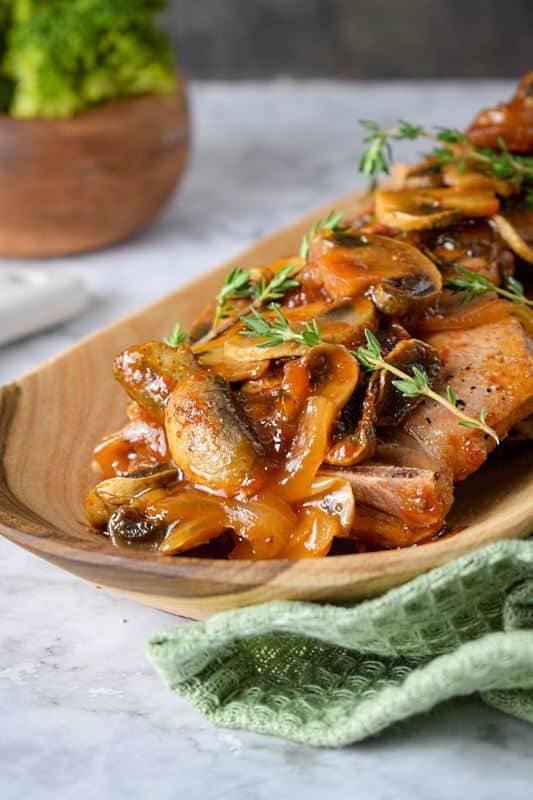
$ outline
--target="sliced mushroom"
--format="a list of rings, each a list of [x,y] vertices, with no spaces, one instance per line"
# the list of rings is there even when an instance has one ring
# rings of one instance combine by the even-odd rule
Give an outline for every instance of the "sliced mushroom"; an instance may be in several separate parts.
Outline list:
[[[187,343],[175,348],[161,342],[154,341],[127,348],[116,357],[113,366],[113,375],[132,398],[141,406],[150,412],[160,423],[163,419],[165,406],[172,391],[178,382],[198,367]]]
[[[133,473],[128,476],[111,478],[100,482],[89,494],[86,501],[86,513],[91,525],[97,529],[105,529],[111,514],[116,508],[125,505],[144,492],[158,488],[164,488],[179,480],[180,474],[178,470],[165,467],[144,470]]]
[[[406,415],[423,400],[423,396],[413,397],[405,397],[392,383],[398,378],[386,370],[382,370],[375,375],[378,383],[376,399],[377,425],[392,426],[400,424]],[[420,340],[413,339],[399,341],[385,359],[387,363],[410,375],[414,366],[426,373],[430,387],[440,369],[440,358],[437,350]]]
[[[376,404],[378,385],[374,375],[369,382],[364,395],[359,416],[355,429],[351,430],[353,417],[358,413],[352,406],[359,407],[359,399],[356,394],[352,403],[348,403],[341,415],[336,436],[330,446],[324,462],[331,465],[344,467],[356,465],[369,458],[374,454],[376,443],[375,427],[377,419]]]
[[[262,448],[235,404],[228,383],[218,375],[199,369],[181,381],[172,392],[165,411],[165,426],[170,450],[174,461],[184,472],[189,481],[230,496],[240,492],[248,494],[255,493],[266,480],[265,460]]]
[[[316,318],[322,341],[332,344],[343,345],[348,348],[356,346],[364,339],[364,329],[376,330],[378,323],[377,311],[370,299],[364,296],[359,296],[347,302],[336,305],[325,314]]]
[[[478,171],[471,169],[464,171],[459,170],[455,164],[447,164],[442,167],[442,175],[445,184],[463,192],[471,192],[475,193],[488,191],[492,192],[501,197],[508,197],[517,192],[521,189],[515,181],[499,179]]]
[[[376,216],[379,222],[399,230],[418,230],[449,226],[463,216],[473,218],[490,216],[498,211],[500,202],[492,190],[484,189],[463,191],[452,188],[433,188],[414,190],[408,189],[397,191],[378,191],[376,198]]]
[[[304,358],[304,363],[308,371],[310,378],[312,394],[328,398],[333,404],[337,412],[343,408],[353,393],[357,384],[360,371],[358,363],[354,357],[341,345],[321,344],[310,349]]]
[[[288,321],[295,330],[302,328],[307,321],[316,320],[321,338],[324,342],[352,347],[360,343],[365,327],[374,330],[377,326],[377,314],[373,304],[368,298],[361,296],[347,302],[333,303],[319,302],[282,310]],[[262,346],[263,340],[259,337],[250,337],[241,335],[241,330],[235,330],[224,339],[224,356],[234,362],[257,362],[258,358],[276,359],[283,358],[292,358],[303,355],[308,351],[308,346],[292,341],[284,342],[278,345]],[[271,315],[268,311],[264,316],[269,319]]]
[[[255,360],[236,359],[227,354],[224,344],[215,340],[209,344],[215,345],[198,356],[199,365],[210,368],[229,382],[239,382],[244,380],[255,379],[259,378],[265,374],[269,366],[269,360],[262,358],[263,354],[260,349],[256,349],[255,354]]]
[[[415,247],[407,243],[391,237],[374,234],[364,234],[352,230],[341,232],[324,232],[314,240],[309,258],[320,270],[325,289],[334,301],[356,296],[368,291],[375,305],[385,314],[397,315],[425,308],[435,300],[442,286],[441,274],[431,260]]]
[[[158,548],[166,533],[167,527],[163,519],[155,516],[147,516],[144,509],[134,503],[122,506],[114,511],[111,515],[108,524],[108,530],[113,544],[120,549],[130,548],[154,550]]]

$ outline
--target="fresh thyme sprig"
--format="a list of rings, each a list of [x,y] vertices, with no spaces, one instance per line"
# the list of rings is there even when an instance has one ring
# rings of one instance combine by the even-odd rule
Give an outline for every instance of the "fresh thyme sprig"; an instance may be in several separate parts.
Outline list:
[[[414,140],[423,134],[424,130],[422,126],[413,125],[403,120],[399,120],[397,127],[390,129],[382,129],[377,122],[369,120],[359,120],[360,125],[370,132],[362,141],[370,146],[360,159],[359,170],[368,177],[383,172],[389,174],[392,157],[392,151],[391,140]]]
[[[461,304],[468,304],[477,296],[483,295],[488,292],[493,292],[513,302],[533,307],[533,301],[525,297],[523,285],[513,277],[508,278],[506,289],[499,287],[491,280],[487,276],[473,272],[460,265],[461,264],[453,264],[457,274],[449,276],[444,286],[455,291],[464,291],[465,293]]]
[[[430,388],[427,374],[422,370],[414,366],[411,375],[388,363],[382,356],[380,343],[375,336],[369,329],[365,329],[366,347],[360,347],[353,353],[363,368],[368,371],[385,370],[396,376],[397,380],[392,381],[393,386],[406,397],[412,397],[425,396],[435,401],[447,409],[459,419],[459,425],[468,428],[481,430],[499,442],[496,432],[486,424],[486,409],[482,409],[478,420],[470,417],[463,413],[458,407],[458,399],[452,387],[448,386],[446,390],[446,397],[435,392]]]
[[[223,321],[215,310],[214,320],[211,329],[194,345],[201,345],[212,340],[227,330],[240,319],[270,302],[281,299],[289,290],[299,285],[299,281],[296,277],[300,267],[294,263],[289,263],[280,268],[268,282],[264,277],[257,283],[253,282],[250,271],[246,271],[236,268],[229,274],[222,288],[217,296],[217,308],[218,306],[218,299],[226,286],[237,286],[238,292],[226,290],[225,298],[234,297],[248,297],[251,301],[236,314],[230,316]],[[235,309],[226,307],[226,312]],[[235,270],[241,271],[235,276]]]
[[[230,305],[231,301],[236,298],[250,296],[251,290],[250,272],[236,265],[229,273],[224,282],[216,297],[216,303],[213,323],[215,327],[219,324],[220,320],[228,314],[235,307]]]
[[[349,226],[340,225],[343,219],[342,213],[332,210],[323,218],[318,219],[311,229],[302,239],[299,251],[300,256],[305,263],[308,259],[311,242],[319,230],[341,231],[346,230]]]
[[[298,266],[293,263],[289,263],[276,272],[269,282],[263,276],[260,282],[254,286],[253,292],[254,302],[258,305],[263,305],[270,301],[274,301],[282,298],[291,288],[296,288],[299,284],[299,280],[294,277],[298,270]]]
[[[277,315],[273,320],[266,319],[257,309],[252,309],[251,313],[241,320],[247,329],[240,332],[243,336],[261,337],[265,340],[257,345],[260,348],[275,346],[288,342],[293,342],[311,347],[320,344],[321,340],[320,333],[316,320],[307,321],[300,331],[294,330],[280,308],[279,304],[273,303],[268,307]]]
[[[179,322],[177,322],[169,336],[165,337],[164,342],[170,346],[175,348],[184,342],[188,340],[189,336],[187,332],[182,330]]]
[[[363,141],[370,146],[361,158],[359,166],[361,172],[368,177],[383,172],[389,174],[392,158],[392,150],[391,141],[410,140],[425,138],[435,142],[438,146],[430,153],[439,164],[454,164],[460,171],[464,171],[470,162],[476,163],[484,172],[498,179],[512,179],[519,183],[533,183],[533,157],[516,155],[510,153],[502,138],[499,142],[499,150],[474,145],[463,132],[457,129],[445,127],[437,127],[434,132],[422,127],[400,119],[396,127],[388,129],[381,128],[378,123],[368,120],[360,120],[360,124],[369,132]],[[462,144],[461,151],[457,152],[446,145]],[[530,195],[526,191],[526,198]]]

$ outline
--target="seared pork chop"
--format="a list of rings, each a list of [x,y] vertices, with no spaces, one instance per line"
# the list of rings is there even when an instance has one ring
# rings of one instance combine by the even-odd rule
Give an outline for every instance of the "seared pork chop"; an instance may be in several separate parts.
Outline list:
[[[483,432],[462,427],[448,410],[431,400],[424,400],[405,420],[401,427],[388,429],[382,437],[372,460],[349,469],[334,470],[334,474],[349,480],[352,485],[356,502],[365,508],[356,528],[366,533],[365,540],[376,546],[404,546],[434,534],[444,526],[445,518],[453,502],[453,483],[466,477],[479,468],[495,445],[494,440]],[[461,407],[472,417],[478,417],[483,407],[487,410],[487,422],[504,438],[510,429],[533,412],[533,355],[531,338],[518,320],[511,317],[500,322],[468,330],[443,332],[429,337],[427,341],[439,351],[442,361],[441,371],[436,382],[436,390],[445,393],[448,385],[455,390]]]

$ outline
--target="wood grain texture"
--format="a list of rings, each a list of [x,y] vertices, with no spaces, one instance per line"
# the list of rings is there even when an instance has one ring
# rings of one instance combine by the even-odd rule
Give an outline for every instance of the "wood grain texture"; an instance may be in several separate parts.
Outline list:
[[[533,521],[533,466],[530,447],[510,448],[492,458],[483,469],[458,488],[458,497],[450,522],[464,528],[460,533],[430,544],[402,550],[296,561],[220,561],[137,553],[125,554],[116,550],[107,539],[89,531],[84,520],[83,499],[94,479],[89,468],[92,448],[101,437],[117,429],[125,420],[123,391],[112,381],[111,362],[116,352],[130,344],[163,336],[179,317],[185,328],[219,285],[223,276],[235,262],[247,267],[294,253],[304,232],[329,206],[266,238],[217,269],[163,299],[89,337],[0,391],[0,531],[14,542],[81,577],[120,592],[154,607],[198,619],[222,610],[274,599],[301,599],[340,602],[373,596],[414,576],[491,541],[527,535]],[[356,209],[358,198],[354,195],[336,201],[335,207],[347,213]]]
[[[171,96],[149,95],[105,105],[66,120],[22,120],[0,115],[0,257],[40,257],[55,256],[96,249],[122,240],[136,233],[151,222],[171,195],[185,167],[189,133],[187,105],[182,84]]]

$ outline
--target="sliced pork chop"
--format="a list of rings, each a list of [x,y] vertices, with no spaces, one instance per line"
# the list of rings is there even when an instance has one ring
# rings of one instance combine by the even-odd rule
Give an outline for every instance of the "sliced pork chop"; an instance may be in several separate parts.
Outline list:
[[[463,331],[449,331],[432,335],[426,340],[440,352],[442,367],[434,388],[444,394],[448,385],[455,390],[461,408],[469,417],[478,418],[483,408],[487,411],[486,420],[502,440],[511,428],[533,412],[533,350],[531,338],[517,318],[510,317],[498,322]],[[487,434],[458,425],[457,420],[447,409],[430,400],[424,400],[405,421],[404,428],[431,458],[438,469],[450,468],[454,481],[463,480],[480,467],[497,443]]]
[[[428,400],[419,405],[406,419],[401,427],[388,430],[380,440],[372,460],[348,469],[322,469],[350,481],[356,502],[361,508],[354,532],[372,546],[405,546],[427,538],[441,529],[453,502],[453,483],[466,477],[479,468],[495,445],[494,440],[484,433],[459,426],[457,418],[437,403]],[[435,334],[427,340],[441,353],[442,369],[436,383],[436,391],[445,392],[447,384],[454,388],[464,412],[477,418],[483,407],[487,410],[487,421],[503,439],[511,427],[530,415],[533,410],[533,366],[531,338],[517,319],[510,319],[468,330]]]
[[[355,501],[399,519],[411,526],[428,528],[436,525],[441,526],[445,515],[444,502],[438,483],[438,474],[428,469],[387,465],[368,464],[346,469],[325,469],[323,473],[348,480],[352,487]]]

